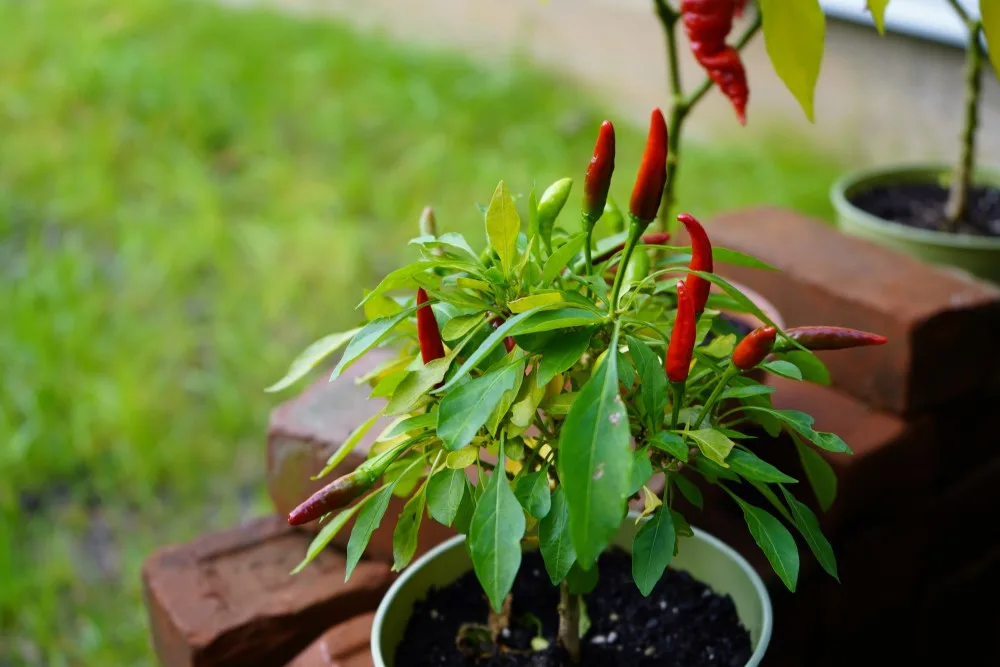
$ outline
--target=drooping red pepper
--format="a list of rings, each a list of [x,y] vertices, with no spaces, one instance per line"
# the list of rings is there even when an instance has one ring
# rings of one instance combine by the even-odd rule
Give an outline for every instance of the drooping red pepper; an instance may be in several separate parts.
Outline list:
[[[655,232],[641,236],[641,243],[647,245],[665,245],[670,239],[670,234],[666,232]],[[593,257],[592,263],[596,265],[604,262],[623,250],[626,242],[622,242],[604,251]]]
[[[601,125],[592,157],[587,169],[584,184],[583,211],[584,224],[590,229],[598,221],[604,212],[614,168],[615,152],[615,134],[613,124],[606,119]]]
[[[655,219],[661,200],[666,180],[666,163],[668,147],[667,127],[660,108],[655,108],[651,114],[649,131],[641,163],[632,192],[629,210],[634,220],[646,225]]]
[[[667,376],[670,381],[676,383],[684,383],[688,377],[696,336],[696,317],[691,296],[683,282],[677,282],[678,304],[676,318],[670,339],[664,364]]]
[[[784,333],[790,338],[809,350],[815,351],[848,349],[858,347],[881,345],[886,343],[888,339],[880,335],[850,328],[830,326],[804,326],[787,329]],[[782,350],[795,349],[792,345],[786,342],[780,346]]]
[[[742,370],[749,370],[760,364],[772,351],[776,340],[777,330],[774,326],[766,326],[755,329],[748,334],[736,345],[732,354],[732,363],[735,368]]]
[[[745,71],[738,51],[724,41],[732,28],[733,16],[737,7],[733,0],[681,0],[680,7],[681,18],[695,58],[723,93],[728,97],[735,109],[740,123],[746,125],[746,107],[749,94]]]
[[[507,335],[503,341],[506,350],[509,354],[516,346],[516,343],[513,337]],[[491,320],[491,324],[495,330],[500,327],[506,320],[500,316],[496,316]]]
[[[692,257],[688,267],[693,270],[711,273],[713,269],[712,245],[701,223],[690,214],[684,213],[678,215],[678,219],[686,228],[690,237],[692,245]],[[704,310],[711,288],[711,284],[708,280],[693,274],[689,274],[686,279],[686,285],[692,296],[696,314],[700,316]]]
[[[426,292],[423,288],[418,288],[416,300],[418,307],[416,314],[418,338],[422,359],[425,364],[445,356],[444,346],[436,318],[430,305],[422,305],[427,303],[428,299]]]

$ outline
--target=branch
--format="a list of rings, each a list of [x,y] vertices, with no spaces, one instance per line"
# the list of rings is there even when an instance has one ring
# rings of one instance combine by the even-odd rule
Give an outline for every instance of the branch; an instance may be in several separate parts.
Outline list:
[[[963,22],[968,23],[972,20],[969,14],[961,5],[957,0],[946,0],[952,7],[959,16]]]

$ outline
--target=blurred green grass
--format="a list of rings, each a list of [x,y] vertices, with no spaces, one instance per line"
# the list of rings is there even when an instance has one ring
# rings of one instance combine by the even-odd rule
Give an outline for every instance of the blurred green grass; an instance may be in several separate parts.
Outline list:
[[[476,66],[454,53],[417,51],[332,24],[183,0],[39,0],[0,3],[0,275],[0,379],[0,665],[152,664],[139,583],[140,561],[153,549],[267,510],[263,494],[264,436],[268,411],[277,400],[261,391],[311,339],[351,324],[359,293],[401,257],[423,205],[434,204],[442,227],[484,237],[475,204],[486,200],[501,177],[520,193],[568,174],[582,177],[604,102],[517,63]],[[785,137],[733,138],[722,143],[688,146],[679,190],[683,208],[703,215],[765,201],[828,217],[826,188],[840,167]],[[642,133],[619,124],[618,197],[623,202],[641,149]]]

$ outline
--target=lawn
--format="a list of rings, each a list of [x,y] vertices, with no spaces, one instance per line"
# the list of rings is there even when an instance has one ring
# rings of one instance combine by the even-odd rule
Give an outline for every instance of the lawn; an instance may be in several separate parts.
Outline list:
[[[262,487],[267,412],[280,398],[261,392],[309,340],[350,324],[361,289],[389,269],[404,250],[423,204],[435,204],[441,226],[483,237],[476,203],[486,200],[501,177],[520,193],[564,175],[582,176],[606,103],[515,62],[476,66],[454,53],[417,51],[332,24],[278,16],[263,10],[232,11],[189,0],[36,0],[0,4],[0,221],[0,393],[0,665],[128,665],[152,663],[139,583],[141,559],[151,550],[268,510]],[[743,137],[722,145],[689,146],[680,190],[683,207],[703,215],[753,202],[775,203],[826,216],[826,189],[839,167],[792,141]],[[641,148],[641,131],[620,126],[617,197],[623,201]]]

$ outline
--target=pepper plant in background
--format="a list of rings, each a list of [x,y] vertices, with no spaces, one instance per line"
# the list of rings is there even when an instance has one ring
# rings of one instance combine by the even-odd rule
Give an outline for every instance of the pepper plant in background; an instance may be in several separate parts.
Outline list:
[[[741,507],[752,535],[788,588],[794,591],[800,556],[789,526],[798,531],[827,573],[837,576],[835,558],[814,514],[789,491],[797,481],[757,456],[751,428],[791,432],[813,469],[829,467],[811,448],[846,454],[850,449],[836,434],[815,431],[808,414],[773,408],[770,388],[745,373],[755,368],[798,380],[819,375],[823,364],[808,351],[883,343],[875,334],[826,327],[780,331],[752,301],[711,270],[713,259],[773,270],[752,257],[712,245],[694,216],[680,216],[694,240],[694,247],[670,247],[666,233],[645,234],[656,215],[666,178],[667,136],[663,115],[656,109],[629,206],[627,229],[597,241],[594,256],[586,251],[597,212],[604,210],[615,155],[610,123],[604,123],[585,183],[581,214],[566,229],[556,223],[568,200],[569,179],[560,180],[537,201],[532,193],[518,203],[501,180],[484,212],[489,248],[477,253],[459,233],[439,233],[431,214],[424,212],[421,235],[411,241],[421,258],[388,274],[361,302],[367,323],[355,330],[327,337],[310,347],[276,386],[285,387],[345,344],[332,380],[374,347],[391,346],[399,353],[361,378],[387,405],[357,429],[331,457],[321,476],[336,467],[383,414],[395,418],[377,438],[366,463],[307,498],[289,517],[291,524],[325,520],[300,568],[318,554],[352,517],[356,519],[347,547],[349,577],[394,495],[407,499],[393,533],[396,571],[411,561],[425,515],[466,535],[472,564],[495,615],[509,613],[508,599],[524,546],[539,548],[552,584],[560,589],[558,640],[572,663],[579,660],[581,597],[595,586],[597,560],[626,516],[629,498],[644,498],[643,524],[633,544],[633,576],[642,594],[648,595],[692,529],[675,506],[679,494],[700,506],[700,484],[716,484]],[[751,312],[766,325],[740,339],[722,310]],[[772,505],[777,515],[744,499],[753,488]],[[649,482],[657,472],[667,475],[663,494],[653,493]],[[824,506],[833,500],[825,490],[818,494]]]

